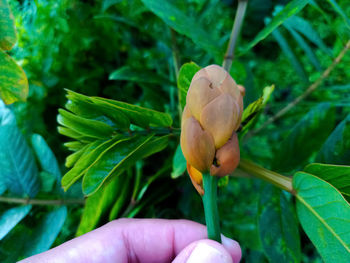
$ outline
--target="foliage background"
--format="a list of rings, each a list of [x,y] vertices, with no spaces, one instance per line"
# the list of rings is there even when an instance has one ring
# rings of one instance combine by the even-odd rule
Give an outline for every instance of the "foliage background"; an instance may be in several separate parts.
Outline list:
[[[221,64],[231,29],[236,8],[236,1],[168,0],[164,6],[163,20],[150,11],[151,1],[130,0],[78,1],[10,0],[10,6],[15,18],[19,41],[9,53],[23,68],[29,80],[29,94],[27,102],[17,102],[8,106],[1,105],[2,118],[7,109],[13,113],[22,138],[20,144],[28,144],[28,153],[37,165],[40,189],[35,198],[49,200],[83,200],[80,181],[65,193],[60,190],[59,181],[52,180],[52,174],[59,178],[66,172],[65,159],[71,152],[63,144],[69,140],[57,132],[57,116],[59,108],[63,108],[66,102],[66,88],[89,96],[99,96],[127,102],[171,114],[174,128],[179,127],[178,99],[174,66],[174,56],[178,58],[178,65],[192,61],[203,67],[211,63]],[[246,87],[245,106],[261,97],[264,87],[274,84],[275,90],[263,112],[256,121],[256,128],[285,105],[304,92],[332,62],[350,37],[349,24],[350,7],[346,1],[312,1],[296,15],[255,46],[243,54],[244,49],[288,1],[250,0],[237,50],[237,55],[230,72],[236,81]],[[115,185],[122,185],[126,190],[118,192],[111,186],[107,193],[86,205],[100,210],[98,218],[81,219],[85,207],[78,202],[62,206],[42,205],[23,206],[15,214],[22,213],[23,218],[3,239],[0,246],[0,262],[11,262],[47,249],[103,224],[112,218],[109,211],[119,206],[113,217],[126,216],[171,218],[186,218],[204,223],[201,201],[186,176],[178,176],[183,173],[182,167],[172,165],[179,138],[176,134],[170,138],[168,147],[161,152],[136,162]],[[318,89],[280,119],[257,134],[241,138],[241,155],[267,168],[289,175],[315,161],[337,164],[349,164],[349,154],[346,149],[350,139],[348,122],[343,123],[344,131],[331,139],[336,127],[349,115],[349,96],[350,56],[346,55]],[[269,227],[278,236],[280,229],[271,227],[274,217],[265,208],[277,195],[288,216],[295,217],[295,212],[290,204],[295,201],[290,196],[257,179],[230,177],[220,189],[219,202],[223,234],[238,240],[243,248],[244,262],[279,262],[280,257],[266,251],[266,245],[273,241],[264,240],[261,229]],[[281,245],[280,250],[297,248],[292,254],[303,262],[321,262],[321,258],[303,231],[299,230],[301,237],[301,257],[298,253],[299,241]],[[36,147],[51,156],[49,145],[55,155],[43,165]],[[136,206],[132,201],[134,188],[146,191]],[[1,202],[0,208],[3,213],[15,205]],[[181,25],[184,16],[189,17],[193,25]],[[15,196],[8,190],[3,196]],[[17,197],[26,197],[18,192]]]

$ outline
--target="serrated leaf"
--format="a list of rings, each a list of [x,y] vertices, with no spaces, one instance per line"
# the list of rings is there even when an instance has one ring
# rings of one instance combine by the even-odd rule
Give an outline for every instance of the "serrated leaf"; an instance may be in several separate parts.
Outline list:
[[[117,110],[121,111],[129,118],[131,123],[141,127],[148,128],[149,126],[164,127],[170,127],[172,124],[172,119],[169,114],[142,107],[135,105],[129,104],[124,102],[98,97],[91,97],[94,103],[105,107],[111,110]]]
[[[348,164],[350,161],[350,115],[348,115],[334,130],[327,139],[323,145],[316,158],[316,161],[321,163],[336,164]]]
[[[131,81],[139,83],[147,83],[164,85],[165,84],[174,84],[169,81],[169,79],[162,76],[146,69],[140,69],[132,68],[129,66],[124,66],[120,68],[119,68],[111,73],[109,76],[110,81],[111,80],[122,80]]]
[[[66,219],[67,215],[67,209],[65,205],[61,207],[53,210],[47,213],[42,219],[38,226],[34,231],[32,235],[31,241],[27,243],[27,246],[24,252],[24,254],[26,257],[34,255],[45,251],[49,249],[57,237]]]
[[[29,212],[31,208],[31,205],[27,205],[25,206],[20,206],[12,208],[4,212],[0,217],[0,240],[1,240],[19,223]]]
[[[113,174],[114,177],[118,175],[131,165],[137,161],[150,155],[160,151],[166,147],[168,142],[168,135],[153,139],[153,135],[150,136],[144,137],[137,136],[133,137],[128,140],[117,143],[107,151],[103,157],[92,167],[88,170],[83,179],[83,194],[88,195],[93,194],[102,184],[107,178]]]
[[[21,67],[19,67],[13,59],[3,51],[0,48],[0,97],[6,104],[10,104],[17,101],[26,101],[28,94],[28,81],[24,71]]]
[[[189,62],[191,63],[186,63],[182,65],[179,71],[177,83],[177,85],[179,92],[179,101],[182,111],[185,106],[186,104],[186,98],[187,92],[191,83],[192,79],[196,72],[200,70],[202,68],[193,62]]]
[[[184,35],[188,37],[196,44],[211,54],[215,57],[221,56],[223,48],[219,46],[220,41],[219,41],[213,37],[214,33],[210,33],[201,25],[198,22],[195,18],[184,13],[180,10],[168,0],[160,1],[146,0],[142,0],[145,6],[146,6],[156,15],[165,22],[168,26],[172,28],[179,33]]]
[[[59,168],[58,163],[54,154],[50,148],[47,144],[45,140],[41,135],[37,134],[33,134],[31,138],[32,145],[42,169],[43,170],[55,176],[58,183],[61,179],[61,172]]]
[[[7,2],[7,0],[0,0],[0,49],[7,50],[11,50],[14,45],[17,41],[17,39],[14,19],[9,6]]]
[[[181,147],[179,144],[176,149],[175,153],[173,157],[173,161],[171,177],[174,179],[178,178],[180,176],[185,172],[187,165],[186,159],[185,158],[182,152]]]
[[[292,203],[287,199],[286,194],[277,188],[271,185],[267,185],[261,193],[258,208],[258,225],[261,242],[264,252],[270,262],[300,262],[301,258],[300,238],[298,228],[298,224]]]
[[[304,170],[307,173],[312,174],[320,178],[329,183],[333,186],[350,202],[350,166],[334,165],[314,163],[305,167]]]
[[[94,229],[98,224],[101,218],[108,210],[113,203],[118,197],[120,190],[125,186],[123,180],[121,180],[121,176],[114,176],[108,183],[104,185],[95,193],[87,198],[85,204],[83,213],[76,235],[79,236],[88,232]]]
[[[296,191],[297,207],[297,213],[301,224],[304,230],[326,263],[331,263],[335,262],[342,263],[350,262],[350,210],[350,206],[339,192],[332,186],[328,183],[310,174],[302,172],[297,172],[293,178],[293,186]]]
[[[118,138],[114,138],[106,141],[98,140],[88,145],[72,169],[67,172],[63,177],[61,183],[65,191],[75,182],[83,176],[92,165],[102,157],[104,153]]]
[[[290,17],[296,14],[300,11],[307,5],[310,0],[292,0],[275,16],[273,18],[264,28],[263,30],[258,33],[254,39],[241,50],[238,54],[238,55],[242,55],[248,51],[262,40],[264,39],[271,33],[276,29],[286,20]]]
[[[59,114],[57,118],[58,123],[66,127],[70,128],[70,129],[83,135],[89,136],[94,138],[99,139],[107,138],[111,136],[113,132],[113,128],[104,122],[88,119],[81,117],[75,115],[63,109],[59,109]]]
[[[22,196],[34,197],[38,193],[40,185],[39,184],[39,178],[38,171],[33,154],[22,134],[14,124],[0,125],[0,177],[6,185],[10,192]]]
[[[332,131],[335,124],[335,109],[330,103],[321,103],[309,111],[291,130],[287,136],[281,143],[278,148],[274,165],[280,171],[288,171],[296,169],[300,166],[305,164],[310,156],[321,148],[323,143]]]

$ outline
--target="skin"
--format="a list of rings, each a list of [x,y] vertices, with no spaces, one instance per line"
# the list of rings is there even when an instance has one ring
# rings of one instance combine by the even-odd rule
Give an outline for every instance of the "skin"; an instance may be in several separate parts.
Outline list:
[[[69,241],[57,247],[43,253],[25,259],[20,263],[34,263],[38,262],[43,263],[68,263],[72,262],[77,263],[88,263],[92,262],[97,263],[107,263],[111,262],[118,263],[136,263],[141,262],[146,263],[151,262],[156,263],[177,262],[175,263],[190,262],[201,262],[220,263],[239,262],[241,255],[241,250],[237,242],[222,236],[223,240],[222,244],[206,239],[206,227],[200,224],[186,220],[141,219],[120,219],[111,222],[99,228],[84,235]]]

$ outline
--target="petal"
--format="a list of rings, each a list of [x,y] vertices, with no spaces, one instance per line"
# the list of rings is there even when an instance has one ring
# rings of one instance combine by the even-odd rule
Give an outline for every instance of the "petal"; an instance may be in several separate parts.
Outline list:
[[[209,77],[210,81],[213,82],[214,87],[217,88],[218,88],[225,79],[227,75],[229,75],[225,69],[217,65],[210,65],[204,68],[206,72]]]
[[[188,163],[190,163],[193,167],[202,172],[209,171],[214,159],[215,151],[214,141],[212,136],[208,132],[203,130],[199,123],[194,117],[189,117],[183,124],[180,140],[182,151]]]
[[[221,94],[220,90],[216,89],[212,87],[212,83],[206,78],[202,77],[192,82],[187,94],[186,100],[186,104],[189,108],[194,117],[198,120],[199,120],[200,116],[200,114],[204,106],[217,97]]]
[[[188,105],[187,107],[187,104],[184,108],[182,115],[181,126],[182,129],[183,124],[186,120],[192,116],[191,110],[190,112]]]
[[[187,170],[193,185],[199,194],[202,195],[204,194],[204,192],[202,180],[202,173],[196,169],[188,163],[187,164]]]
[[[215,148],[218,149],[222,147],[228,140],[231,136],[238,121],[240,113],[237,103],[235,102],[229,94],[222,94],[204,107],[200,117],[200,122],[205,131],[209,131],[212,136],[213,136],[215,144]]]
[[[213,165],[212,166],[210,170],[211,175],[222,176],[224,176],[232,173],[237,167],[239,163],[240,159],[240,152],[238,139],[236,133],[233,133],[232,137],[229,140],[224,146],[219,149],[216,153],[217,166]]]

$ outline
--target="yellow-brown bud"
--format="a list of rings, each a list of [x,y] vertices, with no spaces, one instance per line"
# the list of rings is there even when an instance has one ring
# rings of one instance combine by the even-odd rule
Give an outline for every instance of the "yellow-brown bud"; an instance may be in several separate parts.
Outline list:
[[[211,65],[202,69],[195,74],[191,82],[186,99],[186,105],[182,117],[181,147],[188,164],[187,168],[190,175],[191,179],[197,190],[201,188],[202,179],[201,173],[210,171],[211,175],[224,176],[232,172],[237,166],[239,162],[239,146],[236,132],[240,125],[243,108],[243,98],[245,91],[243,86],[237,85],[233,79],[222,67],[215,65]],[[214,164],[214,158],[217,160]]]

